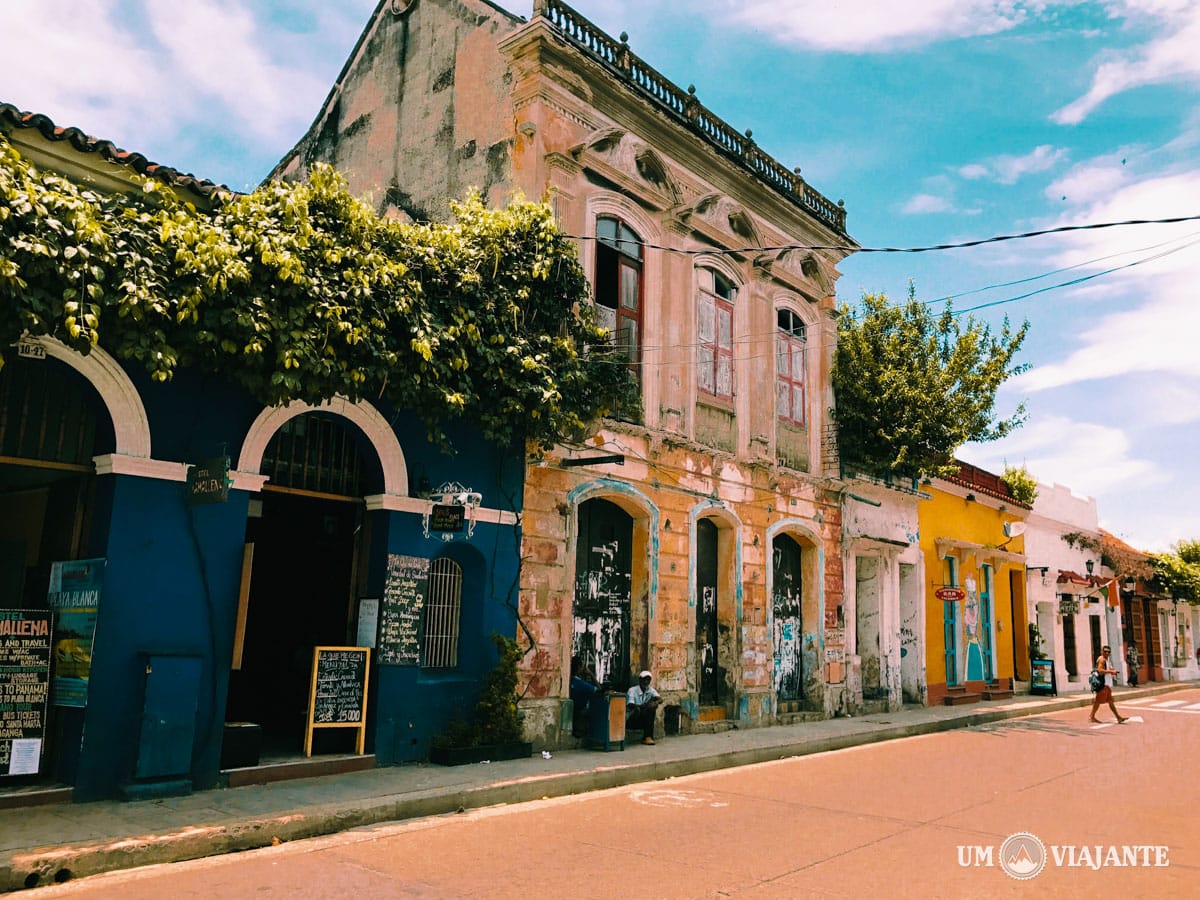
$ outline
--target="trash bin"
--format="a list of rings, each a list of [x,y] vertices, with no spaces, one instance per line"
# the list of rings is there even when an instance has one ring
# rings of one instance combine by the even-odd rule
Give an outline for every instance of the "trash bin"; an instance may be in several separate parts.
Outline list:
[[[590,705],[591,720],[588,738],[591,748],[605,751],[624,750],[626,713],[626,698],[624,694],[614,692],[598,694],[592,701]]]

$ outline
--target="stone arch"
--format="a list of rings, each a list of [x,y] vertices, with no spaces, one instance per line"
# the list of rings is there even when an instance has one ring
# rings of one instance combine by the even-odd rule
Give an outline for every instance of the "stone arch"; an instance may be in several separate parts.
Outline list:
[[[627,658],[634,671],[650,665],[649,655],[656,635],[656,608],[659,560],[659,509],[640,490],[624,482],[611,479],[600,479],[577,487],[568,493],[569,513],[566,564],[572,584],[570,605],[564,612],[565,633],[571,635],[570,644],[574,646],[576,633],[582,635],[596,627],[590,613],[583,620],[577,617],[577,594],[582,563],[589,571],[601,571],[593,568],[597,555],[592,549],[581,544],[584,521],[581,510],[589,501],[602,500],[611,504],[630,517],[631,539],[629,558],[629,605],[627,611]],[[616,677],[619,686],[629,672],[620,672]]]
[[[732,264],[727,255],[711,253],[701,253],[694,256],[693,269],[707,268],[719,272],[736,286],[740,293],[746,284],[744,274],[739,268]]]
[[[689,553],[688,576],[689,639],[689,668],[697,682],[697,696],[701,704],[713,702],[715,693],[718,704],[726,706],[727,715],[736,711],[743,686],[741,633],[743,621],[742,532],[740,519],[726,503],[712,499],[703,499],[689,509]],[[708,522],[716,529],[707,531],[710,540],[715,537],[716,548],[702,538],[701,526]],[[715,590],[715,604],[707,609],[701,597],[711,588]],[[715,560],[702,551],[717,551]]]
[[[147,414],[139,393],[128,375],[115,359],[100,347],[93,347],[87,355],[74,351],[57,339],[49,336],[26,339],[45,348],[47,355],[68,365],[89,381],[100,396],[111,419],[115,438],[115,454],[147,459],[151,458],[151,436]]]
[[[775,593],[773,558],[776,538],[780,536],[789,537],[799,545],[801,550],[801,640],[804,662],[804,696],[808,702],[816,702],[823,683],[825,639],[825,570],[824,545],[820,536],[803,519],[783,519],[770,526],[766,533],[768,558],[766,570],[768,633],[775,635],[774,601]]]
[[[263,409],[248,431],[242,446],[237,468],[241,473],[260,473],[263,455],[271,438],[282,425],[294,417],[310,412],[327,412],[344,417],[361,430],[378,454],[383,473],[385,494],[403,497],[408,496],[408,476],[406,460],[399,442],[391,426],[378,410],[365,400],[354,403],[341,395],[318,407],[298,400],[285,405]]]

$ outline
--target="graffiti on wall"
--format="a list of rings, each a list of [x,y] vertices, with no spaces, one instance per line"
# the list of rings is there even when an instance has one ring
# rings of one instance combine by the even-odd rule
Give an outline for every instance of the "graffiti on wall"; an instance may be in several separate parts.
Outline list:
[[[801,610],[802,595],[801,584],[800,548],[793,540],[784,537],[776,540],[774,548],[774,575],[772,605],[775,655],[774,664],[774,685],[777,696],[781,701],[799,700],[803,695],[803,684]]]
[[[617,564],[623,558],[619,541],[615,539],[590,548],[576,579],[573,621],[572,658],[578,657],[591,668],[600,683],[618,685],[624,682],[628,669],[628,638],[631,591],[631,574],[627,567]]]

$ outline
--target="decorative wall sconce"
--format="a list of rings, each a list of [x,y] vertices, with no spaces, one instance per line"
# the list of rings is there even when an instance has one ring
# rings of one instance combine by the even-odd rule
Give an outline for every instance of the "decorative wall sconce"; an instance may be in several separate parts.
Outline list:
[[[1093,573],[1095,567],[1095,563],[1093,559],[1088,559],[1085,563],[1085,567],[1088,575],[1091,576]]]

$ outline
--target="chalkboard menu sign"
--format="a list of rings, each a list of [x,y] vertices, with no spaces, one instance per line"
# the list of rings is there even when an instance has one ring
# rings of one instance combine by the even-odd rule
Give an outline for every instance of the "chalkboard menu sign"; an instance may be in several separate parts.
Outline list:
[[[37,774],[40,766],[48,696],[52,640],[52,611],[0,610],[0,776]]]
[[[388,554],[387,575],[380,613],[377,658],[380,665],[420,665],[420,642],[421,617],[428,587],[430,562],[429,558]]]
[[[367,693],[367,679],[371,649],[363,647],[318,646],[314,650],[310,695],[308,723],[305,741],[305,756],[311,756],[312,734],[314,728],[351,727],[359,729],[357,752],[361,755],[364,751]]]

